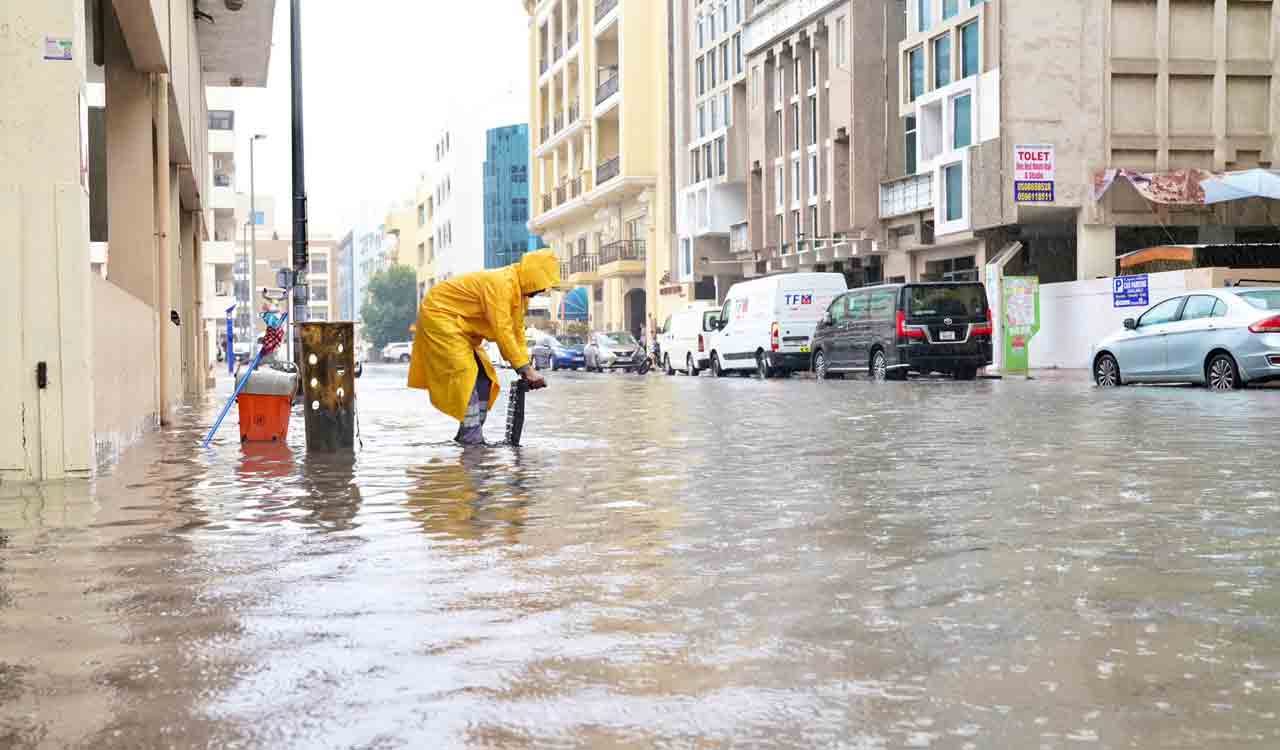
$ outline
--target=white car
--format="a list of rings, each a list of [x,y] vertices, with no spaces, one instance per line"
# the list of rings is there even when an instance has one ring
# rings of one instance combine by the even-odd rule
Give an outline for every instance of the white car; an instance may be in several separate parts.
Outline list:
[[[817,325],[834,299],[848,290],[845,277],[838,273],[788,273],[737,283],[730,290],[722,307],[716,331],[710,338],[710,366],[715,376],[720,377],[734,370],[754,372],[763,378],[811,368],[811,339]]]
[[[719,307],[713,302],[697,302],[691,304],[688,309],[672,314],[664,324],[658,338],[661,355],[661,364],[665,373],[671,375],[678,371],[694,377],[710,363],[710,349],[707,344],[712,333],[717,330],[716,326],[720,313]]]
[[[383,347],[381,351],[381,356],[384,361],[397,361],[403,363],[407,363],[410,361],[412,352],[412,342],[392,342]]]

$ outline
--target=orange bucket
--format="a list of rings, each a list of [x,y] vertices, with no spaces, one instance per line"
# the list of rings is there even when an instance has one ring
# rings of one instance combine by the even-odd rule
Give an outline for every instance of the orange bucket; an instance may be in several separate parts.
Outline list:
[[[242,442],[282,442],[286,439],[289,425],[291,408],[291,395],[262,395],[241,393],[237,398],[241,438]]]

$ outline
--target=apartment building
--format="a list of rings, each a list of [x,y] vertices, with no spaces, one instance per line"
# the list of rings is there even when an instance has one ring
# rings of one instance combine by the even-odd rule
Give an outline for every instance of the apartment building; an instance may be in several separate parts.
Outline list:
[[[339,314],[340,301],[334,288],[335,274],[331,273],[332,264],[338,253],[339,241],[325,234],[311,233],[308,237],[309,262],[307,278],[308,290],[308,300],[307,311],[310,321],[342,320]],[[254,297],[256,336],[265,332],[265,324],[261,319],[260,313],[266,305],[261,295],[262,288],[278,288],[277,275],[281,269],[292,268],[292,241],[289,236],[274,232],[268,237],[258,239],[257,246]]]
[[[247,262],[236,263],[241,249],[241,236],[249,218],[235,189],[237,174],[235,111],[225,106],[230,102],[210,102],[212,107],[208,112],[208,131],[209,171],[212,185],[206,221],[209,225],[209,239],[203,243],[201,278],[203,293],[201,317],[205,336],[209,344],[206,350],[211,356],[216,355],[220,345],[226,346],[226,310],[234,306],[235,333],[242,341],[249,336],[250,314],[243,302],[248,299]]]
[[[748,112],[747,107],[747,68],[742,29],[753,4],[747,0],[675,0],[673,10],[673,107],[675,155],[677,250],[674,276],[677,282],[694,285],[694,299],[716,300],[717,289],[726,289],[743,275],[733,253],[751,249],[747,239]]]
[[[527,123],[490,129],[486,133],[486,156],[484,164],[484,268],[489,269],[500,268],[518,262],[529,249],[532,240],[527,227],[529,216],[529,132]]]
[[[361,320],[362,311],[365,301],[369,279],[375,274],[390,266],[393,248],[387,237],[384,223],[365,222],[359,225],[353,231],[353,293],[355,320]]]
[[[1268,213],[1277,203],[1259,197],[1205,207],[1198,182],[1217,173],[1274,165],[1280,109],[1274,86],[1280,71],[1276,42],[1280,35],[1278,3],[1240,0],[1067,0],[1050,4],[986,0],[908,0],[906,37],[899,43],[896,91],[902,110],[902,169],[883,185],[884,243],[907,254],[907,275],[914,279],[978,278],[978,269],[1006,248],[1022,250],[1009,270],[1037,274],[1044,283],[1115,275],[1116,255],[1156,244],[1255,241],[1275,234]],[[1018,151],[1051,154],[1050,189],[1029,193],[1016,186]]]
[[[424,174],[419,177],[414,200],[414,220],[416,224],[415,243],[410,253],[411,261],[407,262],[415,269],[417,283],[417,297],[419,302],[435,282],[435,244],[434,197],[428,176]]]
[[[330,267],[331,285],[333,293],[335,320],[355,321],[357,313],[355,293],[355,232],[351,229],[337,243],[330,257]]]
[[[434,248],[433,257],[435,282],[484,269],[483,202],[484,198],[483,169],[486,153],[482,133],[450,126],[442,129],[434,142],[431,167],[429,171],[433,212]]]
[[[674,224],[669,69],[669,0],[525,0],[529,31],[531,125],[530,194],[533,202],[529,228],[560,256],[565,285],[588,289],[591,325],[598,329],[624,329],[639,333],[692,298],[692,284],[680,284],[672,277]]]
[[[747,69],[746,104],[738,119],[747,121],[747,226],[744,238],[735,240],[733,248],[745,275],[799,270],[842,271],[853,285],[877,283],[900,274],[879,238],[880,183],[890,168],[890,141],[897,113],[894,98],[886,95],[887,80],[897,77],[893,63],[904,20],[900,3],[893,0],[771,0],[749,4],[743,35]]]

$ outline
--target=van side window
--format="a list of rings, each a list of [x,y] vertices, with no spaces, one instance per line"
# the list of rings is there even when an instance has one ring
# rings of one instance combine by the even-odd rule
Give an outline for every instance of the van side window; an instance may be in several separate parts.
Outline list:
[[[669,333],[672,329],[671,325],[673,317],[669,316],[664,322],[659,332],[662,333]]]
[[[837,297],[829,307],[828,312],[834,324],[839,324],[845,321],[847,317],[846,312],[846,297]]]
[[[866,293],[855,293],[847,296],[847,316],[850,321],[855,321],[866,320],[869,308],[869,295]]]
[[[731,312],[734,300],[728,299],[724,304],[720,313],[720,327],[722,328],[727,326],[731,320]]]
[[[897,289],[883,289],[871,292],[869,305],[870,311],[870,318],[877,321],[892,320],[895,316]]]

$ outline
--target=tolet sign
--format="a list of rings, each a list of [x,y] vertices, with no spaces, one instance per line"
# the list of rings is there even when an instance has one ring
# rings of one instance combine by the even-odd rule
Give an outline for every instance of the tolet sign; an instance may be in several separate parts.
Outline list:
[[[1055,147],[1044,143],[1014,146],[1014,200],[1019,203],[1052,203],[1055,199]]]

